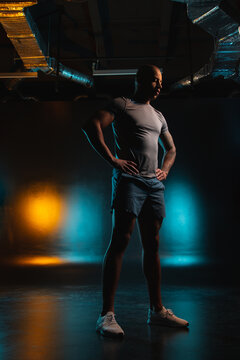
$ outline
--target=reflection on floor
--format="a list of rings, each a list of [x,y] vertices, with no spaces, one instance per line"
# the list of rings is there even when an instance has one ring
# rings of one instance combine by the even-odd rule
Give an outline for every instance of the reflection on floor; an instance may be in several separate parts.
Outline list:
[[[120,282],[117,294],[115,311],[118,321],[125,331],[125,337],[122,341],[102,337],[95,333],[95,323],[99,313],[101,305],[100,268],[94,267],[82,269],[61,269],[62,281],[49,270],[45,270],[45,276],[40,280],[43,269],[29,269],[24,272],[13,283],[13,269],[11,280],[8,285],[6,280],[8,275],[7,268],[1,270],[2,285],[0,292],[0,358],[10,360],[87,360],[98,359],[115,360],[120,359],[205,360],[234,360],[239,358],[240,344],[240,334],[239,330],[240,314],[238,310],[240,290],[235,286],[229,286],[225,283],[215,284],[211,281],[207,281],[207,272],[204,277],[204,283],[194,282],[194,272],[189,269],[184,271],[192,274],[192,283],[185,283],[178,270],[170,274],[166,268],[163,272],[165,277],[162,289],[164,305],[172,309],[176,314],[188,320],[190,324],[189,330],[152,326],[146,324],[148,304],[148,297],[144,280],[139,268],[134,271],[125,266]]]

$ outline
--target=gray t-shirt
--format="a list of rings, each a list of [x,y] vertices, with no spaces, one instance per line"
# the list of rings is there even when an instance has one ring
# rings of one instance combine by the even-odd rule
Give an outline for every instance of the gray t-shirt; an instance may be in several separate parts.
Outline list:
[[[121,97],[115,99],[105,108],[114,115],[114,120],[112,124],[115,142],[115,147],[116,157],[122,159],[134,161],[137,165],[140,176],[149,177],[155,177],[155,172],[158,167],[158,141],[160,134],[166,132],[168,128],[166,121],[161,112],[157,110],[149,104],[138,103],[127,98]]]

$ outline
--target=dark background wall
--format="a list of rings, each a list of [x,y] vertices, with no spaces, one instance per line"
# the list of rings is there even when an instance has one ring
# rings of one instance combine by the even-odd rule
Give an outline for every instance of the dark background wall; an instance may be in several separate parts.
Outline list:
[[[29,255],[52,255],[80,262],[99,262],[108,244],[111,231],[111,216],[109,211],[111,190],[111,169],[107,163],[98,156],[90,146],[80,127],[94,111],[104,105],[104,101],[96,100],[83,100],[79,102],[20,103],[1,104],[0,173],[1,228],[0,232],[2,261],[9,257]],[[213,260],[221,263],[238,261],[239,237],[238,231],[239,215],[239,132],[240,104],[238,99],[190,99],[163,99],[154,105],[160,109],[165,116],[177,147],[177,155],[176,162],[166,182],[166,195],[167,215],[161,231],[161,256],[167,262],[178,265]],[[127,259],[138,259],[141,255],[141,248],[136,227],[132,241],[127,251]],[[50,204],[43,200],[41,214],[37,212],[37,218],[43,217],[43,223],[30,219],[34,212],[34,202],[44,197],[50,199]],[[110,127],[105,134],[107,142],[112,149],[112,135]]]

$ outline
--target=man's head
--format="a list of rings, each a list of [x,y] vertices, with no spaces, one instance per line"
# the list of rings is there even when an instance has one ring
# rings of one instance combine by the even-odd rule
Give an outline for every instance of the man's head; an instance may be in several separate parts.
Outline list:
[[[162,75],[160,70],[157,66],[153,65],[145,65],[140,68],[139,69],[136,75],[136,91],[141,94],[148,98],[150,100],[155,100],[158,96],[162,87]]]

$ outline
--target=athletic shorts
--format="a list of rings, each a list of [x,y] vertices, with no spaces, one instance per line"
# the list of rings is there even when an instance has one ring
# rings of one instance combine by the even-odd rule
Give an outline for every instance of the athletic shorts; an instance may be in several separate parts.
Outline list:
[[[149,178],[139,176],[135,176],[122,173],[118,177],[114,176],[112,178],[112,196],[111,209],[121,210],[133,213],[137,217],[140,213],[143,207],[147,209],[151,215],[153,215],[157,218],[164,217],[166,216],[165,212],[164,191],[165,187],[162,182],[155,177]]]

